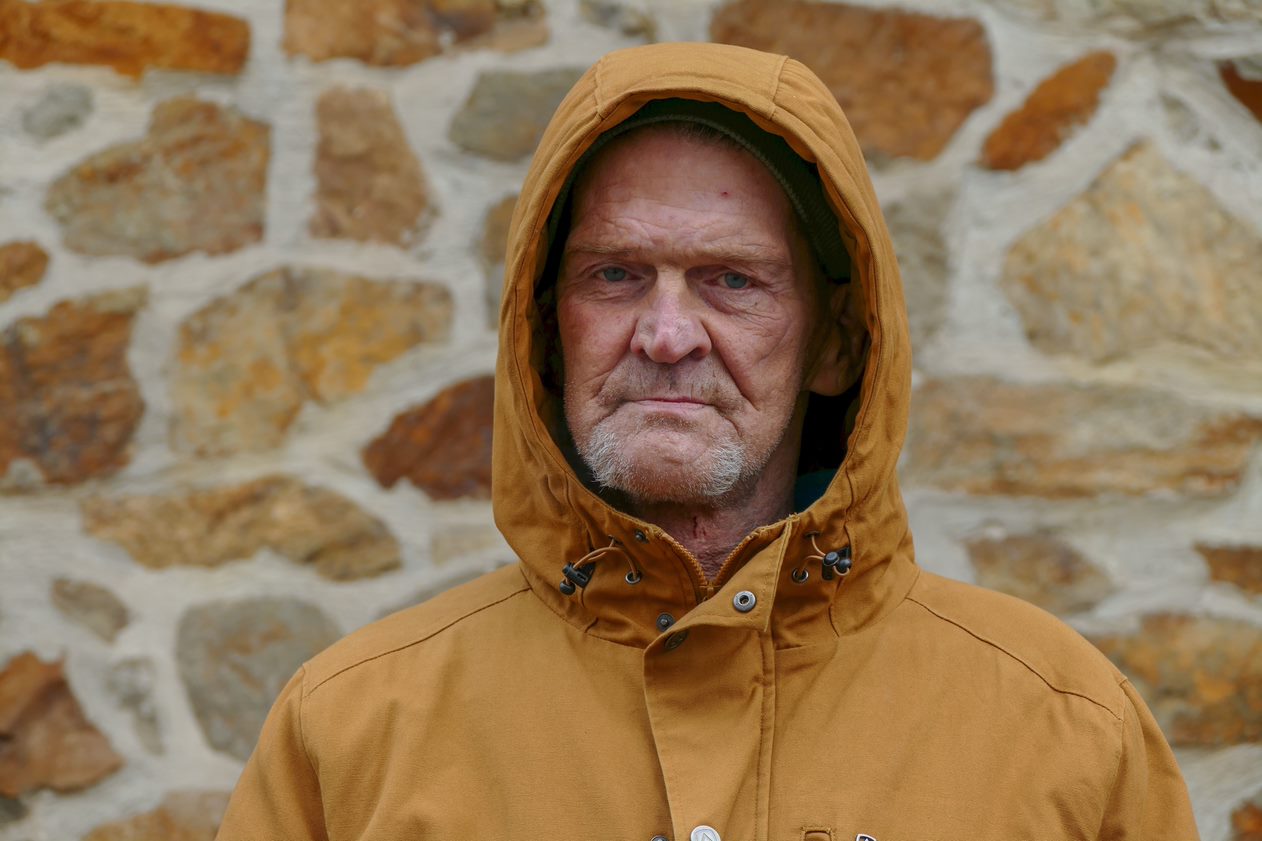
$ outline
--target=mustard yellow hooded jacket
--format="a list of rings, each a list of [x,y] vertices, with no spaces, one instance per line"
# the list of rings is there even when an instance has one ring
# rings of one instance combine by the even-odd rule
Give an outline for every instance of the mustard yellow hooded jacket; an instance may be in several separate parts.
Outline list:
[[[454,841],[461,839],[757,841],[1017,841],[1188,841],[1197,837],[1183,781],[1159,729],[1132,687],[1103,656],[1059,621],[1024,602],[924,573],[917,566],[895,470],[907,423],[911,370],[907,323],[894,252],[856,141],[833,96],[805,66],[784,57],[717,44],[663,44],[610,53],[586,73],[561,105],[540,143],[513,218],[496,375],[493,498],[496,521],[521,562],[360,630],[308,662],[281,693],[240,781],[218,837],[224,841]],[[824,496],[798,513],[749,533],[712,583],[689,554],[659,528],[615,510],[582,484],[553,437],[557,396],[547,388],[534,286],[546,267],[548,216],[568,174],[592,140],[654,98],[713,100],[745,113],[818,167],[853,259],[854,282],[870,345],[855,408],[809,420],[803,451],[845,453]],[[558,589],[566,563],[591,570],[590,583],[567,596]],[[850,574],[826,576],[821,559],[830,551],[851,555]]]

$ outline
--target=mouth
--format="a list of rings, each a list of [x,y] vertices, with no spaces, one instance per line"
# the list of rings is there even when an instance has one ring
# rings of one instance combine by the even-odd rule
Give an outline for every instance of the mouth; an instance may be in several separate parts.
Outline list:
[[[709,403],[691,398],[675,396],[655,396],[635,399],[630,402],[646,409],[662,411],[692,411],[710,407]]]

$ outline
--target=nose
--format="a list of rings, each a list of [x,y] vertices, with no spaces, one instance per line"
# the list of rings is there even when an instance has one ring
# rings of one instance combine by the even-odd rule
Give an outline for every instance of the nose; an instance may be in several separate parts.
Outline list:
[[[701,359],[711,351],[711,341],[706,328],[699,316],[698,305],[683,279],[659,278],[652,292],[644,299],[631,342],[631,351],[660,364],[673,364],[688,358]]]

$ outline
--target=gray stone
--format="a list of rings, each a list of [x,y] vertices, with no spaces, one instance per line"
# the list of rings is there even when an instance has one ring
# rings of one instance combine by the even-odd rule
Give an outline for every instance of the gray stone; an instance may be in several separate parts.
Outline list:
[[[0,827],[22,820],[29,813],[24,803],[18,799],[10,798],[0,795]]]
[[[93,99],[91,90],[83,85],[71,84],[57,84],[49,87],[35,104],[23,112],[22,121],[24,129],[30,134],[42,140],[48,140],[72,130],[83,124],[92,111]]]
[[[55,607],[66,617],[88,629],[107,642],[113,642],[117,635],[129,622],[129,613],[125,604],[105,587],[89,582],[57,577],[51,588],[51,598]]]
[[[472,153],[499,160],[510,161],[519,159],[533,152],[549,120],[564,96],[582,74],[582,69],[561,68],[527,72],[492,70],[480,74],[469,97],[451,123],[448,135],[450,140],[458,146]]]
[[[137,738],[149,753],[163,754],[164,748],[158,712],[153,696],[155,677],[155,666],[149,658],[131,658],[114,663],[107,675],[106,687],[121,707],[131,713]]]
[[[334,622],[315,605],[292,598],[263,597],[236,601],[213,602],[189,609],[180,620],[175,651],[179,672],[197,720],[209,745],[243,761],[250,755],[267,714],[278,693],[301,664],[342,636]]]
[[[628,0],[580,0],[579,12],[585,20],[607,28],[614,29],[627,36],[642,37],[650,41],[656,38],[656,22],[642,4]]]
[[[913,348],[919,352],[936,332],[944,319],[948,297],[948,252],[942,236],[942,228],[947,212],[954,202],[954,191],[944,190],[932,193],[916,194],[886,207],[885,216],[894,243],[905,293]]]

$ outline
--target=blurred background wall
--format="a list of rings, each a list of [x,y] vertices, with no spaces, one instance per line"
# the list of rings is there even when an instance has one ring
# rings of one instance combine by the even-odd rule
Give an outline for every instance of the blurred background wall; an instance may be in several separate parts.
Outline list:
[[[1206,841],[1262,838],[1262,140],[1262,3],[1257,0],[921,0],[863,5],[742,0],[197,0],[196,4],[0,1],[0,837],[11,839],[208,839],[274,694],[299,663],[343,633],[511,559],[490,521],[488,483],[495,314],[507,217],[542,125],[577,74],[608,50],[652,40],[722,40],[790,53],[814,67],[841,100],[865,149],[902,261],[917,359],[914,415],[903,470],[921,564],[934,571],[1015,593],[1065,617],[1133,676],[1178,750]]]

